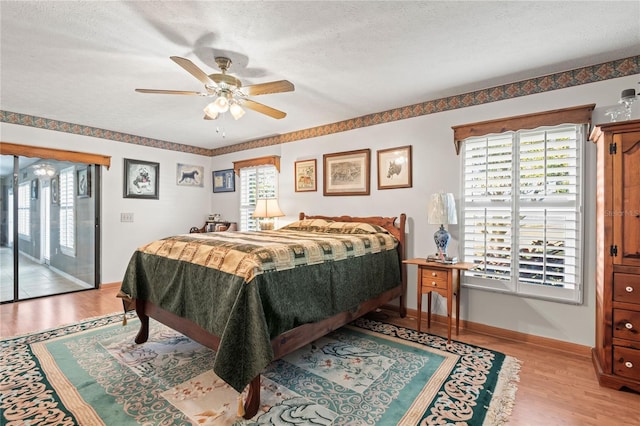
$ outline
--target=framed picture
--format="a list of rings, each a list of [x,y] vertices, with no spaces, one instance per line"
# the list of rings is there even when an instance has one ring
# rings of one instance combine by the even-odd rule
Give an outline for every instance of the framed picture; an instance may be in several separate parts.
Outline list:
[[[53,177],[52,177],[50,181],[51,204],[55,205],[59,204],[59,176],[57,175]]]
[[[317,191],[317,163],[315,158],[311,160],[295,161],[295,191],[298,192]]]
[[[412,187],[412,146],[405,146],[377,151],[378,187],[379,190],[383,189],[402,188],[408,188]]]
[[[180,186],[189,186],[204,187],[204,166],[199,166],[187,165],[178,163],[177,166],[176,180],[176,184]]]
[[[323,155],[324,165],[324,185],[323,192],[325,196],[334,195],[369,195],[370,191],[370,149],[360,150],[327,154]]]
[[[123,198],[129,198],[154,199],[159,199],[159,163],[124,158],[124,189]]]
[[[227,169],[225,170],[213,171],[213,193],[226,192],[235,192],[235,178],[234,169]]]
[[[34,200],[38,198],[38,179],[35,179],[31,180],[31,199]]]
[[[77,198],[86,198],[90,197],[90,190],[91,186],[90,181],[91,176],[90,175],[90,171],[88,167],[77,169],[76,173],[77,181]]]

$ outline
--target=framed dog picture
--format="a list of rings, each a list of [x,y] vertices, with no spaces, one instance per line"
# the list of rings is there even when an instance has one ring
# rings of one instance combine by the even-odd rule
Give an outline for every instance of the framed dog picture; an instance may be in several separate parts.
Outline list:
[[[159,199],[159,163],[124,158],[124,189],[123,198],[129,198],[152,199]]]
[[[177,169],[176,184],[180,186],[189,186],[204,187],[204,166],[196,166],[177,163]]]

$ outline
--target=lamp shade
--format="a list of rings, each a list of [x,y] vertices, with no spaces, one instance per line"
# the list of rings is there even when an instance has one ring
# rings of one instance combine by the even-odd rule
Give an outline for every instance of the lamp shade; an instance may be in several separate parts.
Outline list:
[[[280,209],[276,198],[270,198],[268,199],[258,199],[256,203],[256,207],[254,211],[252,216],[255,218],[268,218],[286,216]]]
[[[428,224],[457,224],[457,217],[454,197],[452,193],[437,193],[431,195],[428,204]]]

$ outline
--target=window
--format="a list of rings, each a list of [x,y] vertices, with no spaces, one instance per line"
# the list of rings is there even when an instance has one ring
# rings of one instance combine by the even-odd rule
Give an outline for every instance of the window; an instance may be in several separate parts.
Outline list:
[[[71,256],[75,256],[75,221],[74,198],[74,190],[75,186],[74,181],[74,167],[68,167],[60,171],[59,190],[60,212],[59,221],[60,219],[60,245],[62,253]]]
[[[260,165],[260,166],[240,168],[240,189],[241,193],[240,220],[240,231],[254,231],[258,229],[257,222],[252,216],[254,210],[256,205],[256,200],[260,198],[277,198],[278,176],[278,171],[275,165]]]
[[[21,237],[30,241],[31,233],[30,213],[31,209],[31,181],[19,183],[18,190],[18,232]]]
[[[582,187],[583,161],[582,148],[586,140],[587,126],[582,124],[559,124],[528,130],[518,130],[495,134],[465,138],[462,148],[463,164],[462,227],[464,261],[479,264],[477,269],[465,274],[465,285],[572,303],[582,303],[581,269],[582,253]]]

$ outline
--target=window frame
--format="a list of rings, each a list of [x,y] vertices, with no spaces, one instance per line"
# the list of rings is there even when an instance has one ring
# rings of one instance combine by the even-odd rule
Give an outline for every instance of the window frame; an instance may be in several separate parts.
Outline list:
[[[465,272],[463,284],[466,287],[512,294],[524,297],[538,298],[562,303],[583,304],[583,276],[585,257],[585,229],[584,204],[586,192],[585,183],[585,146],[588,139],[588,130],[593,106],[589,105],[566,110],[557,110],[530,115],[531,121],[525,116],[455,127],[453,131],[465,128],[456,133],[456,148],[462,148],[464,142],[472,139],[512,135],[511,157],[511,186],[518,189],[510,193],[508,203],[497,207],[507,208],[511,215],[510,224],[509,277],[505,280],[482,278],[480,273]],[[570,288],[528,283],[520,280],[519,267],[525,263],[519,261],[521,254],[520,215],[517,213],[527,210],[546,212],[554,203],[532,204],[528,205],[522,201],[520,179],[522,172],[520,165],[520,136],[524,134],[554,129],[567,124],[576,125],[578,136],[576,142],[579,158],[575,166],[579,175],[575,184],[578,188],[575,204],[568,203],[569,211],[577,217],[578,225],[574,231],[577,244],[575,256],[565,255],[565,259],[576,259],[576,264],[569,263],[570,267],[575,273],[575,288]],[[465,198],[465,172],[468,166],[463,155],[461,159],[461,204],[463,212],[467,206]],[[465,235],[466,218],[464,212],[461,221],[461,232]],[[487,202],[486,206],[476,206],[496,208],[496,203]],[[464,239],[461,243],[463,251],[468,250]],[[548,168],[545,164],[545,180],[548,175]],[[570,119],[577,122],[568,123],[564,120]],[[461,135],[465,135],[465,139],[457,139]],[[487,239],[484,243],[486,252]],[[521,128],[513,129],[514,125]]]
[[[262,164],[254,166],[239,168],[240,194],[240,218],[239,227],[240,231],[256,231],[259,229],[257,220],[251,217],[256,206],[256,201],[260,198],[278,198],[279,176],[279,170],[274,164]],[[253,172],[256,176],[255,188],[247,188],[246,175]],[[266,189],[263,179],[273,179],[272,187]],[[253,193],[246,194],[247,189]]]

